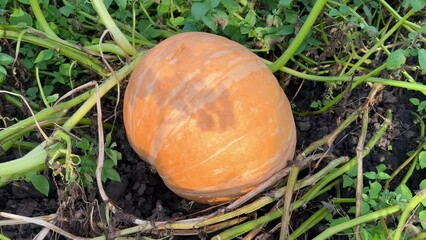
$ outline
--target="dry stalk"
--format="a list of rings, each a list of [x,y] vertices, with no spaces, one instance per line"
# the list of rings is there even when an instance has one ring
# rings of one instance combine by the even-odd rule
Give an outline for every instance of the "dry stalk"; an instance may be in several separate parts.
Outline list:
[[[282,170],[273,175],[273,176],[266,181],[241,197],[232,202],[232,203],[225,208],[225,211],[230,211],[237,208],[267,189],[289,174],[291,170],[291,167],[287,167]],[[306,168],[311,162],[320,159],[321,159],[325,156],[322,154],[314,154],[298,162],[297,161],[298,166],[302,169]]]
[[[97,84],[96,81],[91,81],[73,89],[62,96],[54,103],[52,107],[56,107],[57,103],[58,104],[68,97],[87,88],[91,87]]]
[[[267,224],[265,224],[260,227],[249,232],[242,240],[251,240],[255,238],[257,239],[259,239],[255,237],[258,236],[262,231],[266,225]],[[271,209],[269,212],[269,213],[273,213],[272,212],[279,208],[280,203],[278,201]],[[275,228],[278,226],[276,226],[270,231],[275,231],[279,228]],[[269,235],[269,233],[266,234]]]
[[[33,218],[9,213],[1,212],[0,211],[0,216],[6,218],[15,220],[26,223],[30,223],[45,227],[57,233],[70,239],[81,240],[85,239],[81,238],[74,235],[65,231],[58,227],[54,225],[53,224],[39,218]]]
[[[363,154],[364,148],[368,127],[369,117],[369,113],[370,105],[373,105],[375,101],[375,97],[378,92],[383,89],[383,85],[379,84],[375,84],[370,92],[368,97],[362,108],[362,126],[360,135],[358,143],[356,148],[357,158],[357,175],[356,198],[356,211],[355,216],[358,217],[361,215],[362,200],[363,182]],[[358,225],[355,231],[355,236],[357,240],[361,240],[360,230],[360,226]]]
[[[98,187],[99,192],[102,199],[106,204],[109,209],[113,212],[116,212],[116,208],[111,202],[104,189],[102,181],[102,171],[104,163],[105,152],[104,145],[104,134],[103,130],[102,113],[102,108],[98,86],[96,83],[96,99],[97,97],[96,103],[97,111],[98,133],[98,146],[99,144],[98,161],[96,171],[96,180]]]
[[[15,96],[20,97],[26,106],[29,110],[31,114],[34,119],[36,126],[38,130],[45,140],[47,142],[51,142],[50,138],[47,135],[43,130],[39,124],[37,119],[32,109],[27,101],[24,96],[23,96],[19,94],[4,90],[0,90],[0,93],[4,93]]]
[[[104,39],[107,33],[109,33],[109,30],[104,30],[100,38],[99,43],[99,47],[100,55],[102,60],[110,71],[111,73],[115,73],[114,69],[113,69],[105,58],[103,53],[102,46],[103,39]]]
[[[18,219],[12,219],[10,220],[0,220],[0,226],[10,226],[14,225],[27,224],[27,221],[22,220]],[[37,219],[42,220],[48,222],[52,220],[58,216],[55,214],[51,214],[49,215],[41,216],[37,217],[33,217],[33,219]]]
[[[50,232],[50,229],[49,229],[45,227],[32,239],[35,240],[44,240],[49,232]]]
[[[296,163],[291,168],[290,174],[288,178],[287,187],[284,197],[284,211],[282,215],[281,222],[280,240],[284,240],[288,236],[289,230],[290,216],[291,218],[290,209],[290,205],[291,205],[294,186],[296,184],[297,178],[300,168]],[[329,149],[330,149],[336,137],[354,121],[358,118],[361,109],[357,109],[346,118],[334,131],[323,138],[318,140],[311,144],[301,153],[297,156],[295,162],[299,162],[306,158],[307,155],[310,154],[322,145],[327,144]],[[328,149],[324,155],[324,156],[328,153]]]

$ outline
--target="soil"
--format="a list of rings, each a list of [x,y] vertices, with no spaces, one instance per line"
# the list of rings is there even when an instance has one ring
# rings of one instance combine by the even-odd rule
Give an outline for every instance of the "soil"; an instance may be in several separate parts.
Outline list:
[[[123,159],[119,162],[118,171],[121,177],[121,182],[107,182],[105,186],[107,194],[124,211],[142,219],[159,220],[177,219],[210,207],[199,204],[194,204],[177,196],[167,189],[153,169],[137,157],[127,142],[124,130],[115,132],[114,140],[119,144],[119,149],[123,154]],[[41,194],[29,184],[23,181],[12,183],[0,189],[0,211],[33,217],[56,213],[59,209],[65,219],[59,220],[61,228],[80,236],[94,236],[99,235],[100,231],[98,227],[90,226],[90,213],[103,210],[104,206],[96,189],[81,189],[68,186],[69,192],[58,194],[56,187],[63,187],[60,182],[51,181],[51,191],[48,198]],[[387,166],[389,174],[398,167],[406,158],[408,152],[415,149],[419,135],[419,127],[413,123],[412,111],[416,110],[408,100],[412,97],[423,98],[416,92],[387,87],[378,96],[378,102],[370,112],[370,129],[367,140],[382,121],[385,110],[391,108],[394,114],[394,118],[392,126],[385,136],[364,160],[364,171],[374,171],[376,165],[383,163]],[[366,85],[354,90],[345,100],[328,112],[314,116],[302,117],[296,116],[298,133],[297,150],[301,151],[314,141],[321,138],[335,129],[346,116],[362,104],[371,88]],[[309,105],[314,101],[323,98],[326,91],[325,84],[292,79],[286,90],[287,94],[293,101],[298,111],[309,110]],[[360,123],[356,122],[340,135],[331,147],[330,152],[337,156],[354,156],[360,130]],[[24,225],[0,227],[0,232],[11,239],[32,239],[41,230],[39,226],[28,224]],[[296,227],[308,216],[322,206],[320,200],[327,200],[330,196],[325,194],[305,207],[293,212],[293,218],[292,227]],[[425,173],[416,171],[408,184],[409,188],[416,190]],[[306,239],[310,239],[322,231],[327,226],[319,224],[310,231]],[[7,156],[0,161],[4,161],[20,155],[17,149],[9,152]],[[124,219],[113,219],[119,228],[128,224]],[[198,239],[203,237],[202,233],[200,236],[175,238],[176,239]],[[59,200],[71,202],[68,207],[62,205]],[[342,195],[354,196],[354,192],[346,192]],[[344,235],[333,239],[348,239]],[[276,224],[272,222],[266,230],[271,228]],[[425,76],[418,82],[426,82]],[[318,149],[317,152],[322,152],[327,149]],[[301,83],[302,89],[296,94]],[[307,174],[309,169],[301,173]]]

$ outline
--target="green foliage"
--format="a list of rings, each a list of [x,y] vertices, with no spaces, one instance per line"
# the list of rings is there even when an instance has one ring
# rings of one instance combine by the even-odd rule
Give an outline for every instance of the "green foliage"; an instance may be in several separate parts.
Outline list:
[[[317,101],[313,101],[310,105],[310,108],[317,110],[322,108],[323,105],[321,101],[319,100],[315,100]]]
[[[419,11],[426,7],[426,1],[424,0],[405,0],[402,5],[406,10],[408,7],[412,7],[415,11]]]
[[[390,56],[388,58],[386,63],[386,67],[389,69],[399,69],[405,63],[406,59],[405,55],[404,57],[404,51],[401,49],[399,49],[391,53]]]
[[[14,58],[4,53],[0,52],[0,88],[6,79],[7,73],[6,67],[10,66],[14,61]],[[1,47],[0,49],[1,51]]]
[[[87,138],[83,138],[74,145],[83,152],[80,157],[80,163],[76,170],[80,173],[79,181],[85,186],[92,186],[95,180],[97,163],[97,152],[98,150],[93,141]],[[122,157],[121,153],[115,149],[117,145],[115,142],[111,142],[111,135],[110,133],[106,135],[105,150],[105,154],[104,165],[102,173],[102,181],[106,182],[105,181],[109,179],[113,181],[120,181],[120,177],[118,173],[115,168]]]
[[[35,172],[30,172],[25,175],[24,180],[31,183],[37,190],[43,194],[43,195],[48,196],[49,191],[50,187],[49,183],[46,177]]]
[[[426,110],[426,100],[422,101],[421,101],[417,98],[411,98],[409,99],[411,103],[415,106],[417,106],[417,110],[416,110],[419,114],[423,114]]]
[[[418,52],[418,58],[419,66],[422,72],[422,74],[426,74],[426,49],[419,49]]]
[[[400,184],[394,191],[383,190],[383,181],[389,179],[390,175],[385,172],[387,170],[385,164],[376,165],[376,171],[365,172],[364,177],[368,180],[368,184],[364,185],[362,197],[361,215],[368,214],[390,206],[399,205],[402,209],[413,197],[411,190],[404,184]],[[361,233],[362,239],[382,239],[386,238],[382,227],[378,226],[374,223],[370,223],[361,225]],[[350,187],[355,188],[356,180],[356,169],[355,167],[343,175],[343,181],[342,183],[344,188]],[[352,206],[348,211],[348,213],[353,214],[355,213],[355,206]],[[330,226],[332,226],[338,219],[329,218]],[[423,184],[426,187],[426,180]],[[346,233],[353,233],[352,230]],[[347,218],[338,218],[342,220]]]

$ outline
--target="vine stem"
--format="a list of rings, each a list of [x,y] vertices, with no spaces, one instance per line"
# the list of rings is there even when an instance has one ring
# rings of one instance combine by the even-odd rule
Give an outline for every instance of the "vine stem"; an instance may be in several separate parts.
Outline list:
[[[390,12],[393,17],[399,20],[403,19],[402,18],[398,13],[398,12],[393,9],[385,0],[379,0],[380,3]],[[410,32],[419,31],[425,33],[426,31],[420,26],[414,23],[407,21],[406,22],[404,25]]]
[[[400,240],[402,235],[402,232],[406,223],[406,222],[411,214],[412,211],[422,202],[426,200],[426,190],[422,190],[417,193],[417,195],[412,198],[409,203],[405,205],[400,216],[398,225],[395,231],[394,235],[392,239],[395,240]]]
[[[60,40],[60,39],[53,31],[50,27],[45,18],[42,11],[41,10],[39,4],[37,0],[29,0],[32,10],[36,18],[44,32],[50,37]]]
[[[270,69],[272,72],[276,72],[290,60],[303,42],[308,34],[312,28],[313,24],[314,24],[325,5],[328,0],[317,0],[314,5],[311,11],[303,25],[299,31],[296,36],[285,51],[274,63],[270,65]]]
[[[356,204],[355,208],[356,208],[355,216],[358,217],[361,215],[361,211],[363,199],[362,200],[363,186],[364,188],[363,181],[363,150],[368,128],[370,104],[374,102],[375,97],[378,92],[383,89],[383,85],[375,84],[372,89],[368,97],[368,99],[365,103],[362,110],[362,126],[361,131],[356,149],[357,157],[357,174],[356,197]],[[361,240],[360,227],[358,224],[355,232],[355,236],[357,240]]]
[[[328,228],[326,229],[320,234],[313,239],[314,240],[323,240],[328,239],[335,234],[336,234],[346,229],[348,229],[361,224],[367,222],[373,221],[389,215],[394,214],[401,210],[400,206],[394,205],[396,206],[391,206],[359,217]]]
[[[361,83],[367,82],[383,84],[383,85],[404,88],[410,90],[414,90],[422,92],[426,95],[426,85],[420,83],[414,82],[404,82],[399,80],[389,79],[374,77],[372,77],[371,73],[368,77],[364,76],[320,76],[303,73],[284,66],[279,69],[283,72],[298,78],[319,82],[329,82],[327,83],[336,82],[342,82],[355,81],[361,80]],[[272,65],[271,61],[263,60],[267,65]],[[382,70],[386,68],[383,65],[379,68],[384,67]],[[378,71],[375,68],[374,72]]]
[[[53,148],[54,153],[57,148],[57,144],[50,145],[49,147],[46,140],[37,147],[21,158],[6,162],[0,164],[0,178],[24,173],[31,170],[38,169],[43,166],[48,155],[48,147]],[[73,101],[75,98],[69,101],[75,104],[81,103],[81,99],[87,99],[80,107],[62,126],[62,130],[67,131],[71,131],[78,123],[96,103],[96,90],[93,89],[77,97],[80,101]],[[123,67],[99,86],[99,95],[103,96],[113,87],[130,73],[136,65],[138,61],[144,54],[141,54],[129,64]],[[42,117],[48,117],[50,113],[54,113],[58,110],[56,109],[64,106],[67,102],[58,104],[56,107],[51,107],[46,109],[35,116],[43,114]],[[19,126],[30,124],[35,120],[33,119],[24,119]],[[1,135],[4,132],[13,132],[16,124],[0,132]],[[63,131],[56,131],[53,135],[54,138],[59,136]]]
[[[347,73],[347,75],[352,75],[368,58],[375,50],[383,44],[385,40],[389,38],[394,32],[398,30],[401,26],[414,12],[413,8],[401,19],[387,32],[386,33],[380,40],[376,42],[376,44],[372,47],[371,47],[369,51],[362,56],[352,67]]]
[[[132,56],[137,55],[138,52],[134,46],[128,41],[126,37],[117,26],[111,16],[108,12],[102,0],[91,0],[91,2],[94,8],[100,17],[102,21],[105,26],[109,31],[116,42],[122,49],[123,51]]]
[[[73,60],[77,61],[88,68],[94,71],[98,74],[103,77],[107,77],[107,73],[104,70],[102,64],[95,58],[89,55],[88,51],[87,49],[85,53],[80,46],[80,48],[71,44],[51,38],[43,32],[30,28],[21,28],[13,26],[0,25],[0,35],[4,38],[12,39],[26,42],[46,48],[51,49],[57,51],[61,54]]]

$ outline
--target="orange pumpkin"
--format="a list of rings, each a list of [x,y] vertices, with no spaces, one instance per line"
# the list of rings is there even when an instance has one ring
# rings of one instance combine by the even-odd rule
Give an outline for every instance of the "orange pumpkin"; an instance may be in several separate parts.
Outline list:
[[[269,178],[275,173],[284,168],[289,160],[293,158],[296,138],[295,126],[289,102],[274,76],[260,58],[241,45],[226,38],[206,33],[193,32],[178,34],[163,41],[149,51],[138,64],[131,76],[124,98],[124,120],[126,132],[131,145],[140,157],[155,167],[167,186],[178,195],[197,202],[208,203],[228,201],[244,194]]]

